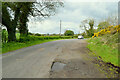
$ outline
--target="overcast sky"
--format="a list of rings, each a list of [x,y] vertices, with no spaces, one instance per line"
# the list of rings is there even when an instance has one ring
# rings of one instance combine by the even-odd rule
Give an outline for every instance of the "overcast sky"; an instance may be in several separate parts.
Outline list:
[[[108,16],[117,15],[118,11],[118,2],[93,2],[95,1],[91,2],[79,2],[81,1],[77,2],[69,1],[65,0],[68,2],[64,2],[64,7],[59,9],[56,15],[44,20],[45,21],[39,22],[41,21],[30,21],[28,24],[29,32],[36,33],[46,34],[47,33],[53,34],[54,33],[59,33],[60,31],[59,24],[61,19],[62,21],[62,33],[66,32],[64,31],[67,30],[73,30],[75,34],[76,33],[83,32],[79,27],[80,23],[85,19],[92,18],[96,20],[95,24],[98,24],[98,22],[103,20],[107,18]]]

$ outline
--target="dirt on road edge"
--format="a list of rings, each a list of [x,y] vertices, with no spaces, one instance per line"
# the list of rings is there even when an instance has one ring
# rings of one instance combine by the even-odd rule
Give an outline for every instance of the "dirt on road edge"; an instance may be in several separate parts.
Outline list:
[[[90,52],[89,49],[86,48],[87,44],[88,43],[84,40],[79,40],[81,41],[77,41],[77,43],[75,42],[74,44],[74,42],[71,44],[64,45],[64,47],[62,47],[61,52],[55,59],[53,63],[54,64],[56,62],[57,62],[61,63],[66,64],[63,68],[62,70],[58,71],[54,70],[54,71],[51,70],[50,73],[49,77],[52,78],[106,78],[107,75],[103,72],[101,67],[99,67],[93,63],[93,59],[94,61],[93,57],[91,57],[88,53]],[[54,66],[52,65],[51,69],[52,68]],[[66,47],[69,46],[71,47]]]

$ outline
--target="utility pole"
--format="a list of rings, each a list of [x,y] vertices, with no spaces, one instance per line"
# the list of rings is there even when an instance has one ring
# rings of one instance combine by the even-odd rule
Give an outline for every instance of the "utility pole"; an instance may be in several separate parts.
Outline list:
[[[61,35],[61,19],[60,21],[60,37]]]

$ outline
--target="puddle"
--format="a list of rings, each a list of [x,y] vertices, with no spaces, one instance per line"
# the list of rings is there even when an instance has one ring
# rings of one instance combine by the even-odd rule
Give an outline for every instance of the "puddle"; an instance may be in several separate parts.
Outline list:
[[[54,62],[52,65],[51,70],[52,71],[58,72],[59,71],[63,70],[63,69],[66,64],[58,62]]]

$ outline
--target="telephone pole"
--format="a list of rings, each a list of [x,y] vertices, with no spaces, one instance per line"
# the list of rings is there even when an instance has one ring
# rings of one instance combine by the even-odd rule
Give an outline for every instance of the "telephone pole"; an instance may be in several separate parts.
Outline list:
[[[61,19],[60,21],[60,37],[61,35]]]

